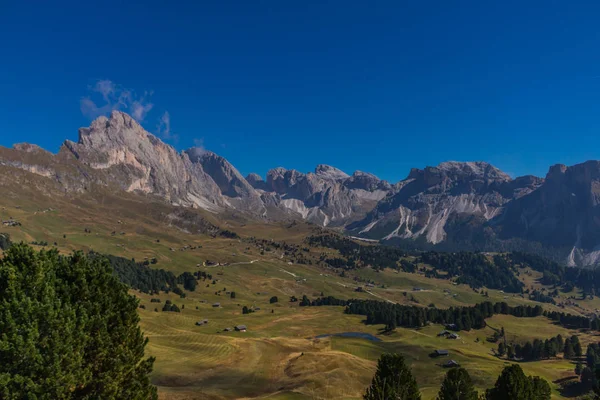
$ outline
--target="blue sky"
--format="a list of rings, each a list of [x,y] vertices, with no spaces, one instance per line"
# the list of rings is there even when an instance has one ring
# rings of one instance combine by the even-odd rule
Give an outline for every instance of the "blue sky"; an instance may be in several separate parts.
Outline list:
[[[406,177],[411,167],[422,167],[449,160],[481,160],[490,162],[512,175],[534,174],[543,176],[552,163],[572,164],[600,157],[600,2],[587,1],[372,1],[194,1],[184,2],[148,1],[144,6],[130,2],[24,2],[0,0],[0,146],[27,141],[56,152],[64,139],[77,140],[77,127],[89,125],[90,117],[120,103],[125,111],[135,112],[144,127],[181,150],[197,143],[228,158],[242,173],[256,172],[264,175],[269,168],[280,166],[308,172],[321,162],[347,171],[364,170],[394,182]]]

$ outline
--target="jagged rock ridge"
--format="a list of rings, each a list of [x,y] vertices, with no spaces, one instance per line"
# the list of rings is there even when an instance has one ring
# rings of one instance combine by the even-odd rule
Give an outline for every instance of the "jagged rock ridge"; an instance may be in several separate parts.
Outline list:
[[[22,170],[45,177],[59,186],[64,193],[75,194],[84,192],[95,186],[155,196],[174,205],[200,208],[216,213],[231,211],[243,213],[249,217],[267,219],[300,218],[321,225],[343,228],[355,235],[390,241],[416,239],[433,244],[472,244],[493,238],[487,242],[520,240],[564,250],[564,257],[572,265],[594,264],[600,262],[600,161],[591,161],[570,167],[558,165],[552,167],[545,179],[529,176],[512,178],[490,164],[483,162],[444,162],[437,166],[411,170],[407,178],[393,185],[365,172],[357,171],[350,175],[332,166],[320,164],[310,174],[279,167],[268,171],[265,179],[254,173],[244,178],[233,165],[219,155],[196,147],[180,152],[146,131],[127,114],[116,111],[108,117],[99,117],[89,127],[80,129],[78,142],[65,141],[58,154],[52,154],[35,145],[18,143],[12,149],[0,148],[0,165]]]

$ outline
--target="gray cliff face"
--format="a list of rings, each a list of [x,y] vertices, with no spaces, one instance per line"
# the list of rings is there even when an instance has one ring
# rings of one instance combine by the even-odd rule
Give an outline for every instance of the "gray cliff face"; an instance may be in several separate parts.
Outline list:
[[[78,143],[66,141],[64,145],[79,161],[95,170],[101,170],[114,181],[119,183],[122,189],[129,192],[137,191],[158,196],[174,204],[189,206],[197,206],[216,213],[226,205],[218,186],[204,170],[201,165],[193,163],[186,153],[180,153],[143,129],[135,120],[125,113],[114,111],[109,118],[101,117],[92,122],[89,128],[80,128]]]
[[[559,248],[571,248],[568,258],[569,265],[582,265],[597,264],[600,260],[600,161],[589,161],[574,166],[556,165],[551,167],[543,184],[535,191],[512,202],[498,222],[502,238],[516,237],[531,241],[535,241]]]
[[[390,240],[394,238],[409,239],[424,238],[430,243],[436,244],[447,240],[446,226],[450,221],[454,225],[466,217],[474,216],[483,223],[492,219],[501,214],[504,206],[529,187],[535,186],[536,182],[525,181],[516,183],[510,177],[490,164],[482,162],[446,162],[434,167],[427,167],[423,169],[413,169],[405,180],[396,185],[393,192],[379,202],[373,211],[361,221],[350,226],[355,233]]]
[[[267,174],[266,182],[253,179],[255,188],[260,188],[266,192],[278,195],[280,199],[280,206],[301,217],[311,222],[327,226],[342,226],[348,222],[358,218],[374,207],[377,201],[384,197],[391,190],[391,185],[371,175],[358,172],[351,176],[336,168],[322,164],[317,166],[314,173],[305,174],[295,170],[287,170],[281,167],[270,170]]]
[[[0,168],[19,177],[37,175],[35,188],[48,194],[74,196],[101,187],[105,190],[133,192],[155,197],[175,205],[200,208],[216,213],[238,212],[252,218],[275,220],[299,218],[319,225],[342,228],[354,235],[383,240],[416,239],[434,244],[496,243],[501,240],[540,244],[558,250],[571,265],[588,265],[600,263],[600,161],[590,161],[570,167],[559,165],[551,167],[545,179],[529,176],[513,178],[486,162],[444,162],[437,166],[411,170],[407,178],[393,185],[365,172],[357,171],[350,175],[332,166],[321,164],[310,174],[278,167],[267,172],[265,180],[255,173],[244,178],[233,165],[219,155],[196,148],[180,152],[146,131],[127,114],[116,111],[108,117],[99,117],[89,127],[80,129],[78,142],[66,141],[57,155],[35,145],[23,143],[10,148],[0,148]],[[3,179],[0,184],[8,184],[11,179]]]

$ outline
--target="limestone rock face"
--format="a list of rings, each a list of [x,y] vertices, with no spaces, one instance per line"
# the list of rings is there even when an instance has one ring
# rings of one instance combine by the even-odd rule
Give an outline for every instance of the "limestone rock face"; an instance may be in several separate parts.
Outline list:
[[[51,195],[74,196],[99,188],[117,193],[123,191],[153,197],[177,206],[200,208],[218,215],[232,215],[240,213],[249,218],[274,220],[303,219],[316,224],[343,229],[353,235],[392,242],[408,240],[454,249],[505,248],[507,244],[533,244],[556,250],[571,265],[600,264],[600,161],[590,161],[573,166],[557,165],[551,167],[545,179],[531,176],[513,178],[486,162],[444,162],[437,166],[411,170],[407,178],[393,185],[369,173],[357,171],[350,175],[332,166],[321,164],[309,173],[278,167],[267,172],[265,180],[255,173],[245,177],[225,158],[200,148],[178,151],[147,131],[127,114],[115,110],[109,117],[99,117],[87,127],[80,129],[78,142],[65,141],[59,152],[53,154],[33,144],[21,143],[9,148],[0,147],[0,169],[5,172],[0,187],[18,179],[36,184],[30,190],[39,190]],[[185,225],[185,216],[172,219]]]
[[[526,191],[536,189],[540,182],[535,180],[526,180],[513,181],[509,176],[486,162],[444,162],[437,166],[423,169],[412,169],[408,177],[394,187],[393,192],[380,201],[375,208],[362,220],[349,227],[357,233],[379,239],[413,239],[424,237],[428,243],[437,244],[448,239],[447,224],[452,223],[453,229],[464,220],[473,223],[472,217],[476,217],[479,224],[484,224],[501,214],[505,205]]]

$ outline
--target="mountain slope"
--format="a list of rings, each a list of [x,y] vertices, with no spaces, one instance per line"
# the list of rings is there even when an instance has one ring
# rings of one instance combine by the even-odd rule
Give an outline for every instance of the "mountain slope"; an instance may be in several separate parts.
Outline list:
[[[86,128],[80,128],[78,142],[65,141],[59,152],[53,154],[31,144],[17,144],[11,149],[0,147],[0,166],[16,172],[9,174],[23,184],[34,185],[32,189],[55,196],[74,197],[100,189],[116,194],[123,191],[160,200],[172,205],[206,210],[221,218],[231,217],[261,221],[300,219],[323,226],[342,229],[355,236],[392,242],[414,240],[416,245],[452,250],[536,249],[541,252],[550,250],[573,265],[590,265],[600,262],[600,161],[591,161],[570,167],[558,165],[551,168],[545,179],[529,176],[512,178],[490,164],[483,162],[444,162],[437,166],[411,170],[407,178],[393,185],[365,172],[357,171],[350,175],[332,166],[320,164],[309,174],[279,167],[268,171],[265,180],[255,173],[244,177],[226,158],[194,147],[181,152],[146,131],[129,115],[115,110],[109,117],[99,117]],[[44,179],[30,179],[27,174],[33,174]]]

